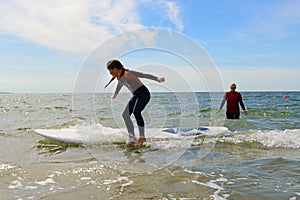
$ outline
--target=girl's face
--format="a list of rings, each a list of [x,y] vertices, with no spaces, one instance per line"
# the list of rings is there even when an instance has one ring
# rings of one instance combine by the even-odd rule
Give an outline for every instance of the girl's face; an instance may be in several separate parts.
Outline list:
[[[115,66],[113,69],[108,69],[110,74],[114,77],[119,77],[120,75],[120,73],[121,69],[117,69]]]

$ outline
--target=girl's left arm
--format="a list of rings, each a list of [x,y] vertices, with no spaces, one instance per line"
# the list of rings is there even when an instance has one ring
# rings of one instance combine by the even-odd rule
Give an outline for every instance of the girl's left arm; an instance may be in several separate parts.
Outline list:
[[[158,77],[150,74],[140,73],[142,72],[132,71],[130,70],[131,73],[136,76],[140,78],[146,78],[151,80],[158,81],[160,83],[165,81],[165,78],[161,77]]]

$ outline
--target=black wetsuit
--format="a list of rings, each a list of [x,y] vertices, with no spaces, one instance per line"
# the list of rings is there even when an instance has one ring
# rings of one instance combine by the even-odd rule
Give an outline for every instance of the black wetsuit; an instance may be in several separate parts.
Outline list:
[[[119,80],[118,79],[118,84],[116,89],[115,94],[118,94],[123,85],[125,86],[132,92],[133,96],[129,101],[126,107],[123,112],[122,116],[125,122],[128,132],[129,133],[134,133],[134,126],[132,121],[130,117],[133,112],[134,115],[138,126],[139,132],[139,136],[144,138],[145,134],[145,128],[144,120],[141,114],[141,113],[150,100],[151,96],[149,91],[145,85],[141,82],[139,78],[145,78],[157,81],[157,77],[149,74],[144,74],[139,72],[126,70],[123,70],[122,74]]]

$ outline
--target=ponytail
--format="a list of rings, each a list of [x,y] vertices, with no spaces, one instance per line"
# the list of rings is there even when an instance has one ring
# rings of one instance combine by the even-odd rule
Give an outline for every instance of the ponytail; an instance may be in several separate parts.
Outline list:
[[[110,81],[105,85],[104,90],[113,80],[117,77],[112,77]],[[130,71],[128,69],[122,68],[121,76],[123,76],[125,72],[126,71]]]
[[[115,78],[116,77],[112,77],[110,81],[105,85],[104,90]]]

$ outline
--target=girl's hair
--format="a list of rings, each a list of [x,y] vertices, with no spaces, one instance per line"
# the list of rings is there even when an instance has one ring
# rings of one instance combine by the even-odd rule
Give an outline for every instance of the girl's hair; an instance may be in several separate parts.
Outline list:
[[[117,60],[113,59],[114,60],[111,60],[107,62],[107,69],[115,69],[113,68],[122,69],[123,67],[123,66],[121,62]]]
[[[122,69],[121,76],[124,75],[125,70],[126,71],[128,71],[128,69],[125,69],[120,61],[116,60],[113,59],[113,60],[108,61],[107,64],[107,69],[112,69],[116,68],[118,69]],[[106,84],[104,88],[106,88],[115,78],[116,77],[112,77],[110,81]]]

